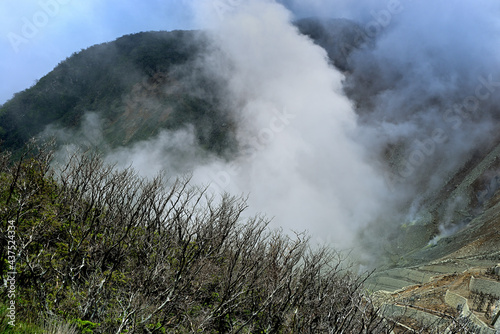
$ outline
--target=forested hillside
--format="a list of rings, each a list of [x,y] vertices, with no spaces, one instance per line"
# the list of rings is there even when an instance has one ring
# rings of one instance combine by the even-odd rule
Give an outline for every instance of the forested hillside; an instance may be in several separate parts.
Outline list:
[[[93,46],[72,55],[29,88],[17,94],[0,108],[0,139],[4,148],[17,151],[32,137],[40,134],[49,125],[71,130],[79,127],[85,114],[93,111],[104,121],[105,142],[113,147],[151,138],[162,129],[176,130],[189,124],[194,126],[197,139],[202,148],[221,155],[234,151],[237,145],[234,136],[235,126],[224,100],[222,86],[216,77],[206,75],[196,61],[209,51],[211,46],[205,33],[197,31],[174,31],[170,32],[145,32],[124,36],[115,41]],[[314,19],[305,19],[295,22],[300,31],[326,49],[333,64],[343,71],[348,68],[347,58],[352,51],[365,41],[357,24],[347,20],[328,20],[324,22]]]
[[[123,145],[153,136],[162,128],[177,129],[190,123],[195,126],[199,143],[208,150],[220,153],[232,147],[230,126],[221,127],[230,121],[218,101],[215,78],[201,78],[197,83],[198,91],[193,91],[192,86],[186,87],[183,68],[195,66],[195,61],[207,47],[206,38],[200,32],[186,31],[150,32],[124,36],[112,42],[94,46],[73,55],[64,61],[30,88],[18,93],[0,108],[0,137],[5,148],[18,150],[32,137],[37,135],[50,124],[72,130],[80,125],[84,114],[88,112],[96,112],[106,124],[105,138],[111,146]]]

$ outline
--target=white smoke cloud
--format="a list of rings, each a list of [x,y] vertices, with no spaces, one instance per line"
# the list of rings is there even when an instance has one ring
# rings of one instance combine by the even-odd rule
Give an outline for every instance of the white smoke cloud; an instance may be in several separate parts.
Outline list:
[[[372,17],[387,23],[376,37],[375,47],[359,49],[353,53],[350,62],[353,72],[349,75],[346,86],[349,97],[356,101],[362,123],[368,128],[367,143],[371,143],[372,151],[379,153],[390,145],[396,145],[400,151],[393,152],[400,165],[397,169],[400,185],[407,190],[403,197],[410,200],[420,195],[426,196],[440,188],[477,150],[487,149],[496,139],[498,116],[497,107],[500,101],[497,93],[500,86],[500,63],[499,50],[500,28],[498,18],[500,7],[498,2],[486,0],[476,2],[460,1],[452,4],[448,1],[401,1],[401,11],[385,21],[380,17],[383,10],[372,12]],[[382,9],[384,2],[379,2]]]
[[[486,150],[495,138],[500,75],[498,3],[490,0],[476,2],[420,1],[391,0],[387,1],[279,1],[295,11],[295,17],[274,1],[253,1],[221,0],[213,2],[197,1],[199,17],[211,28],[213,37],[224,56],[206,61],[213,67],[223,68],[216,59],[229,60],[234,67],[226,73],[235,110],[239,111],[240,143],[249,147],[250,156],[243,155],[229,166],[220,161],[211,172],[212,179],[224,189],[251,193],[252,206],[276,216],[276,224],[297,229],[306,226],[316,235],[333,235],[347,239],[352,238],[352,231],[378,220],[378,214],[384,210],[383,224],[402,223],[405,216],[418,216],[420,207],[466,163],[474,152]],[[296,33],[290,22],[293,18],[311,15],[354,18],[364,31],[368,44],[352,53],[349,62],[353,70],[345,78],[327,65],[324,52]],[[283,132],[270,132],[272,119],[280,113],[294,116]],[[378,169],[385,159],[389,159],[390,171],[385,177],[393,191],[389,196]],[[344,87],[356,106],[356,114],[341,92]]]
[[[154,177],[159,173],[164,173],[168,175],[174,175],[188,174],[200,164],[203,164],[203,160],[206,155],[199,147],[192,126],[175,131],[162,131],[156,136],[148,140],[138,142],[130,147],[121,147],[110,150],[106,155],[106,160],[112,164],[117,164],[117,168],[123,169],[131,166],[143,176],[150,178]]]
[[[211,22],[210,33],[220,52],[205,58],[207,68],[227,68],[228,98],[238,121],[238,137],[243,152],[236,161],[227,164],[220,161],[195,171],[195,178],[204,179],[207,174],[215,187],[235,193],[249,193],[250,208],[274,217],[274,225],[296,230],[309,230],[314,237],[343,247],[350,246],[357,229],[364,226],[378,215],[386,192],[384,180],[369,163],[364,148],[355,140],[359,135],[356,115],[349,101],[342,92],[343,75],[329,65],[325,51],[300,34],[291,23],[291,13],[282,6],[271,1],[252,1],[235,7],[223,17],[204,18],[204,22]]]
[[[163,170],[171,176],[187,173],[192,174],[194,184],[210,186],[209,190],[218,194],[226,191],[234,195],[249,195],[249,215],[261,213],[273,218],[272,227],[282,227],[286,232],[308,230],[315,242],[330,243],[339,248],[352,248],[357,231],[380,215],[388,192],[384,178],[375,168],[358,138],[362,138],[353,107],[342,91],[344,76],[330,65],[325,51],[299,32],[292,22],[292,14],[285,7],[272,1],[256,0],[249,2],[231,2],[229,7],[210,7],[213,2],[197,2],[198,19],[208,27],[208,34],[213,46],[208,53],[199,59],[195,72],[202,70],[201,76],[218,77],[223,84],[223,103],[231,112],[236,126],[239,154],[229,161],[209,154],[199,148],[193,129],[189,128],[176,131],[163,131],[155,137],[128,147],[108,149],[106,159],[122,169],[131,166],[144,176],[151,176]],[[189,86],[199,75],[186,75],[185,84]]]

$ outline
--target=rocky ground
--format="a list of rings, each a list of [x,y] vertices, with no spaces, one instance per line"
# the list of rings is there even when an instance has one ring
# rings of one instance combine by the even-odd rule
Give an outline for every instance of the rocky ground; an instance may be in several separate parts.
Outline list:
[[[377,271],[368,279],[366,287],[375,302],[386,316],[394,318],[400,325],[394,332],[410,332],[427,327],[442,333],[461,332],[456,329],[462,325],[462,332],[477,333],[500,333],[500,241],[500,193],[494,183],[498,175],[500,160],[500,144],[466,165],[452,178],[443,191],[434,198],[428,208],[427,219],[411,226],[405,226],[400,236],[392,245],[391,254],[396,260]],[[458,196],[465,198],[467,205],[455,217],[467,216],[467,220],[456,233],[449,236],[438,238],[434,235],[446,202]],[[459,324],[453,323],[456,318],[463,318],[463,323]]]
[[[500,330],[500,323],[498,316],[500,309],[500,276],[494,273],[492,262],[485,260],[469,260],[445,261],[414,268],[393,269],[375,274],[367,288],[375,292],[371,295],[375,303],[385,315],[396,320],[407,333],[409,329],[418,330],[426,326],[433,329],[441,326],[443,334],[448,326],[454,325],[454,320],[461,317],[470,319],[470,329],[474,333],[495,333]]]

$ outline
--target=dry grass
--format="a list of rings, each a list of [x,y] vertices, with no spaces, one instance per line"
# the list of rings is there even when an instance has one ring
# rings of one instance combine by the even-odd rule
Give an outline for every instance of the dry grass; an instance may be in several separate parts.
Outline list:
[[[56,322],[57,321],[49,321],[51,322],[46,322],[43,328],[45,334],[76,334],[78,333],[77,326],[73,324]]]

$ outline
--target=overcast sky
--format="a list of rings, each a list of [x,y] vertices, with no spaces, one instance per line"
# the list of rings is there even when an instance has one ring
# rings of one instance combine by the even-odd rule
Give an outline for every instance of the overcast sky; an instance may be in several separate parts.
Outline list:
[[[13,94],[29,87],[38,79],[48,73],[60,62],[72,54],[95,44],[114,40],[123,35],[142,31],[159,30],[190,29],[196,28],[190,9],[185,0],[153,0],[141,1],[107,0],[0,0],[0,104],[11,98]]]

